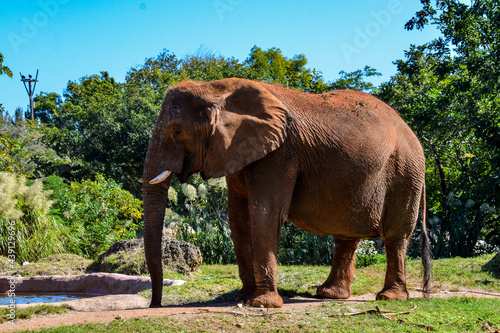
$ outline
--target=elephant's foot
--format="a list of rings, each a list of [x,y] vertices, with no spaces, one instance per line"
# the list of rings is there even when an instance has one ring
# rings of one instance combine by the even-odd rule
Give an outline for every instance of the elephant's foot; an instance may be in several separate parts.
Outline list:
[[[260,295],[254,297],[247,302],[247,304],[253,307],[277,308],[281,308],[283,304],[283,300],[277,292],[273,291],[271,292],[267,292]]]
[[[350,297],[351,295],[351,291],[350,287],[341,285],[329,286],[328,286],[324,284],[317,288],[317,294],[322,297],[334,299],[346,299]]]
[[[245,303],[251,299],[255,293],[255,288],[248,288],[244,287],[235,295],[234,300],[235,302],[239,303],[241,302]]]
[[[376,295],[376,300],[408,300],[409,298],[409,294],[406,288],[406,285],[401,287],[385,288],[380,292]]]
[[[149,308],[160,308],[162,307],[161,303],[155,303],[151,302]]]

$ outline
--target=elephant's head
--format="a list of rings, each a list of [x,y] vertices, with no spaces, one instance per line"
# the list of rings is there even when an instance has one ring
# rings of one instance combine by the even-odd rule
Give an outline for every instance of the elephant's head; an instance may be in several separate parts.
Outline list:
[[[152,307],[160,306],[162,285],[161,242],[164,215],[167,202],[168,185],[173,173],[181,182],[185,182],[191,174],[200,172],[204,178],[215,178],[235,173],[247,165],[260,159],[280,146],[286,137],[288,119],[288,113],[280,101],[260,85],[251,81],[239,79],[226,79],[207,83],[183,82],[168,90],[148,148],[143,177],[144,215],[144,238],[146,258],[153,284]]]

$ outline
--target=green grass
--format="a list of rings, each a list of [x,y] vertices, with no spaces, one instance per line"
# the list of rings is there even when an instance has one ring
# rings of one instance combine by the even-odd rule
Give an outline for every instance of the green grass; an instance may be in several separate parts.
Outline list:
[[[433,261],[433,280],[436,287],[447,285],[457,286],[469,288],[480,288],[500,292],[500,280],[494,276],[493,272],[484,271],[484,265],[490,261],[495,256],[491,254],[473,258],[463,258],[441,259]],[[421,261],[414,260],[407,263],[407,277],[411,285],[418,288],[422,275]],[[493,282],[487,285],[478,283],[479,280],[487,280]]]
[[[15,321],[19,320],[32,318],[34,316],[56,314],[60,314],[65,313],[69,311],[66,306],[59,306],[37,305],[39,306],[34,306],[23,308],[16,307],[16,316]],[[0,307],[0,323],[3,323],[9,320],[8,315],[10,310],[6,307]]]
[[[496,299],[454,298],[450,299],[432,299],[428,301],[417,299],[404,302],[400,301],[375,301],[363,303],[328,303],[318,308],[287,311],[281,309],[259,310],[234,310],[242,313],[246,311],[255,315],[213,314],[202,314],[180,317],[164,317],[160,318],[117,320],[107,323],[76,325],[50,329],[44,329],[37,332],[145,332],[283,332],[309,331],[314,332],[425,332],[425,329],[413,325],[425,325],[433,328],[439,332],[483,332],[482,327],[486,323],[493,328],[498,328],[500,324],[500,301]],[[355,316],[337,316],[346,313],[356,313],[372,310],[378,307],[383,311],[403,312],[410,310],[414,306],[418,307],[409,314],[388,316],[405,321],[403,322],[392,321],[374,313]]]
[[[164,288],[163,299],[162,303],[166,305],[175,305],[199,302],[217,302],[231,300],[241,286],[238,276],[238,269],[236,265],[202,265],[199,273],[194,273],[186,278],[187,283],[182,286]],[[440,288],[445,285],[470,288],[480,288],[500,292],[500,280],[494,278],[493,274],[482,270],[484,266],[494,255],[486,255],[481,257],[471,258],[459,258],[435,260],[433,269],[434,275],[433,281],[436,287]],[[279,266],[278,271],[278,286],[280,294],[291,297],[298,295],[313,298],[316,294],[316,288],[325,281],[330,271],[330,267],[324,266]],[[352,295],[359,295],[379,292],[383,286],[386,266],[385,264],[377,264],[355,270],[356,279],[352,286]],[[422,269],[420,260],[410,260],[407,264],[408,288],[420,288],[422,279]],[[476,280],[488,280],[494,282],[487,285],[479,284]],[[145,291],[144,295],[149,296],[151,291]]]
[[[87,268],[93,261],[74,254],[57,254],[42,259],[34,263],[30,263],[19,268],[18,273],[22,276],[51,275],[75,275],[84,274]]]
[[[105,323],[70,326],[53,329],[41,330],[40,332],[150,332],[247,331],[270,332],[321,331],[356,332],[386,332],[390,331],[421,332],[425,330],[410,323],[430,326],[441,332],[483,332],[482,326],[486,323],[494,329],[500,329],[500,299],[456,298],[448,299],[412,299],[406,302],[396,301],[374,301],[359,303],[346,301],[336,302],[327,302],[322,306],[300,310],[287,311],[280,309],[263,310],[264,316],[260,317],[225,314],[199,314],[190,316],[121,320]],[[181,286],[164,288],[162,305],[176,305],[198,303],[213,304],[230,301],[241,286],[236,265],[202,265],[200,271],[184,277],[188,282]],[[434,284],[439,288],[444,286],[472,288],[480,288],[500,292],[500,280],[495,278],[492,272],[483,271],[483,267],[494,255],[488,255],[475,258],[459,258],[438,260],[434,261]],[[281,295],[291,297],[297,296],[314,297],[318,285],[325,281],[331,267],[313,266],[280,266],[278,270],[278,287]],[[385,274],[385,264],[378,264],[356,270],[356,279],[352,285],[353,294],[358,295],[370,292],[378,292],[382,287]],[[365,314],[357,316],[332,316],[341,313],[360,312],[375,309],[376,305],[382,310],[398,312],[406,311],[417,305],[417,309],[406,315],[391,315],[405,321],[401,322],[389,320],[378,314]],[[421,261],[416,260],[407,262],[408,287],[419,288],[422,277]],[[475,280],[488,280],[494,282],[487,285],[478,284]],[[238,311],[263,311],[258,309],[234,309]],[[180,276],[165,276],[178,279]],[[143,293],[150,296],[150,290]]]

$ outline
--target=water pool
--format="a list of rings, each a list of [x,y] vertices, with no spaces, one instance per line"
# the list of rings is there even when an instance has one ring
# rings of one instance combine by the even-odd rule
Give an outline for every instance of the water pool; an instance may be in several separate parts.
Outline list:
[[[84,298],[94,297],[97,295],[81,294],[72,294],[42,293],[38,294],[34,293],[16,293],[15,300],[16,305],[24,304],[41,303],[51,303],[60,302],[79,299]],[[0,306],[9,305],[11,301],[11,297],[5,294],[0,294]]]

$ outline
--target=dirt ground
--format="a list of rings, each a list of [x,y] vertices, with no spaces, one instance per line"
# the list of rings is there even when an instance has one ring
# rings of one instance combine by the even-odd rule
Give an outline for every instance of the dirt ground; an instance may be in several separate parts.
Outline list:
[[[0,324],[0,332],[13,332],[21,330],[47,328],[86,323],[107,322],[118,319],[143,318],[169,316],[176,316],[180,317],[211,313],[217,314],[222,313],[242,313],[259,310],[231,303],[203,304],[198,304],[179,306],[171,306],[155,309],[143,308],[147,303],[144,299],[133,299],[126,305],[122,295],[90,298],[71,302],[79,302],[72,306],[70,302],[66,302],[72,309],[76,308],[80,311],[72,310],[67,314],[42,316],[24,320],[16,320],[15,325],[8,322]],[[282,310],[287,311],[314,307],[322,305],[328,302],[347,303],[364,302],[375,299],[375,294],[366,294],[358,296],[354,296],[347,300],[331,300],[308,298],[284,298],[284,304]],[[442,286],[431,296],[437,298],[447,298],[455,296],[500,298],[500,293],[492,292],[480,289],[470,289]],[[105,304],[122,304],[114,310],[98,311],[103,309],[100,305]],[[410,293],[411,298],[422,298],[422,292],[415,291]],[[127,309],[134,306],[142,308]]]

